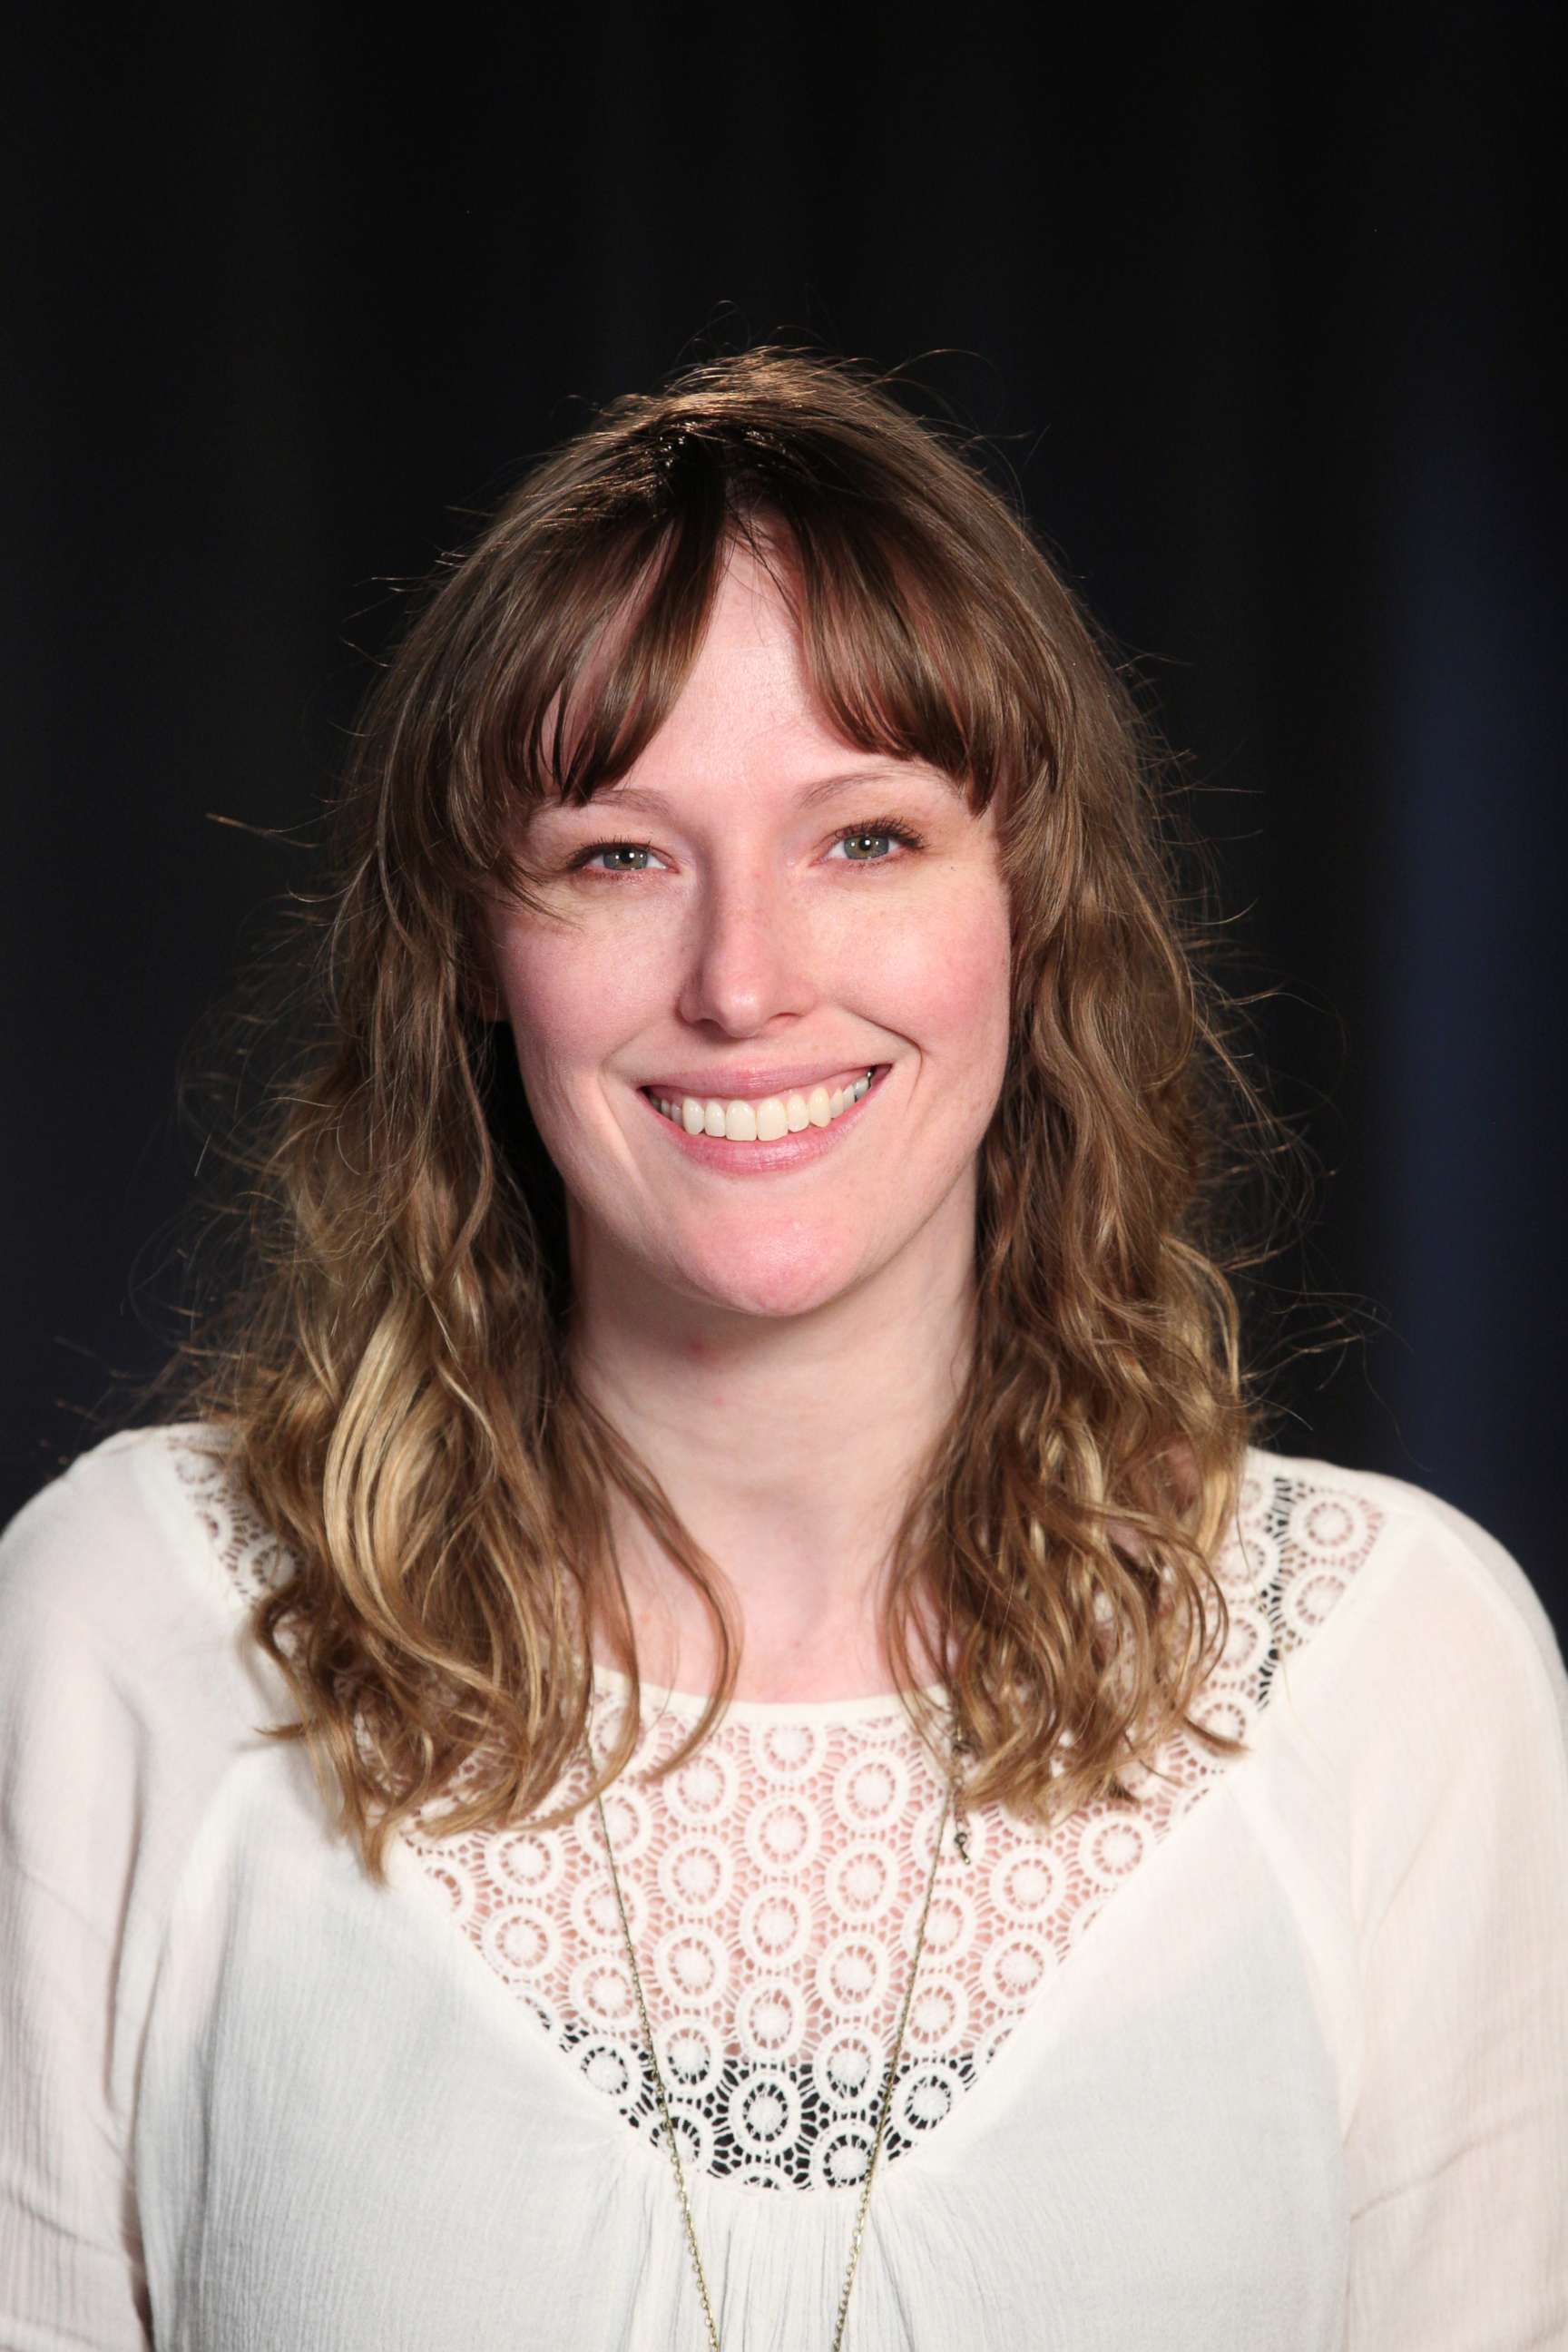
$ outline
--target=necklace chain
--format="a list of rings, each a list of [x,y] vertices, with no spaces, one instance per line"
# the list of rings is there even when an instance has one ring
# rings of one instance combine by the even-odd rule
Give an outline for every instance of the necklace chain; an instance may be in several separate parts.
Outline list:
[[[912,1959],[879,2112],[876,2132],[855,2221],[849,2260],[838,2305],[831,2352],[841,2352],[849,2297],[858,2263],[870,2190],[881,2148],[894,2082],[922,1950],[927,1920],[949,1814],[953,1814],[955,1844],[965,1864],[969,1862],[968,1835],[957,1760],[965,1744],[956,1726],[952,1734],[954,1766],[938,1826]],[[710,2352],[721,2350],[697,2241],[684,2171],[671,2119],[601,1795],[595,1795],[595,1803],[629,1961],[645,2043],[653,2073],[663,2131],[671,2159],[685,2231],[702,2306]]]

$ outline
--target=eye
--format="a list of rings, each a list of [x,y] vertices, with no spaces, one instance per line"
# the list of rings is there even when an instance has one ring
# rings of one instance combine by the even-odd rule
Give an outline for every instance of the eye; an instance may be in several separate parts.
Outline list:
[[[926,846],[924,837],[914,827],[890,817],[880,817],[843,829],[835,838],[835,847],[843,845],[853,847],[868,843],[886,840],[901,842],[909,850],[917,851]],[[847,855],[843,862],[858,865],[903,862],[883,856]]]
[[[604,856],[618,858],[647,858],[657,855],[651,844],[617,840],[593,844],[580,851],[569,861],[568,871],[586,869],[595,858]],[[601,870],[611,874],[639,873],[648,869],[643,865],[614,865]]]

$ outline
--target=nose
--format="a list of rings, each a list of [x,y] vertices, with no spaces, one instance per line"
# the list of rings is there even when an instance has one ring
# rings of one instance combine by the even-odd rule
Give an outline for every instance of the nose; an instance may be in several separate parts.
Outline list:
[[[816,1001],[815,950],[806,915],[785,876],[758,853],[743,852],[729,861],[711,864],[697,901],[679,1009],[683,1019],[696,1025],[706,1022],[735,1035],[754,1034],[779,1015],[804,1013]]]

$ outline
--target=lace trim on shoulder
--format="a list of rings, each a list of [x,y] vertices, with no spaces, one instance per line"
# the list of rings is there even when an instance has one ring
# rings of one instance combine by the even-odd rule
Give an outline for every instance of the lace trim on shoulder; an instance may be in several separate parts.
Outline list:
[[[195,1517],[201,1525],[237,1598],[248,1608],[286,1579],[293,1567],[292,1555],[243,1492],[232,1466],[228,1441],[223,1433],[201,1423],[185,1423],[164,1432],[170,1460]]]

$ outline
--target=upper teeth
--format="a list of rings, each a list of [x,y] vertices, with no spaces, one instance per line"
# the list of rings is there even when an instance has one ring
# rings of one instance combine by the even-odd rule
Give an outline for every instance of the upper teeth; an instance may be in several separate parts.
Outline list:
[[[809,1126],[825,1127],[866,1093],[874,1073],[869,1069],[846,1087],[830,1090],[819,1084],[805,1094],[797,1092],[754,1100],[742,1098],[653,1097],[658,1109],[691,1135],[701,1133],[731,1140],[773,1140]]]

